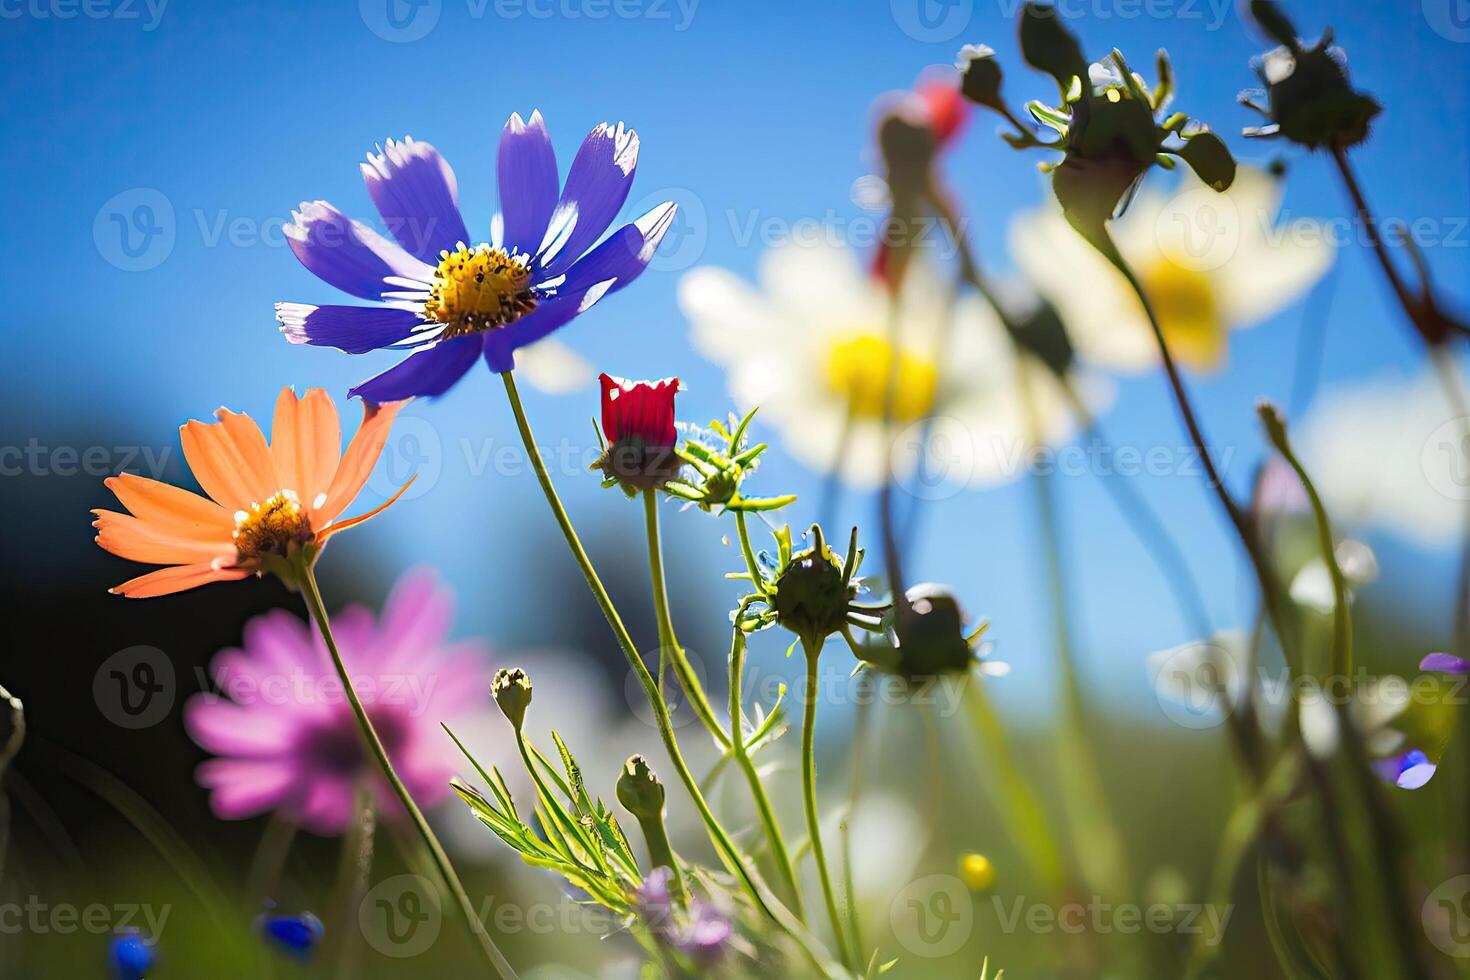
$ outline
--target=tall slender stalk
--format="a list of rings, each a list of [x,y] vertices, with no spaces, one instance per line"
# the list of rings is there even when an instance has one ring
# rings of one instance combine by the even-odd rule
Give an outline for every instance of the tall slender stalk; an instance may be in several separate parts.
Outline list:
[[[816,794],[815,742],[815,726],[818,684],[818,663],[822,645],[820,640],[810,645],[804,638],[802,642],[806,665],[801,754],[802,760],[803,800],[810,846],[816,867],[835,943],[845,966],[851,971],[856,969],[851,959],[842,920],[831,881],[821,833],[819,812]]]
[[[318,626],[363,738],[383,774],[402,805],[427,849],[438,872],[458,904],[468,926],[484,953],[502,980],[515,980],[516,974],[487,930],[447,855],[417,804],[396,772],[383,744],[360,699],[334,639],[329,618],[311,566],[303,562],[298,570],[297,580],[309,611]]]
[[[746,777],[767,841],[778,869],[793,898],[792,913],[804,921],[799,885],[764,786],[743,744],[744,736],[739,727],[740,708],[738,679],[732,673],[731,730],[728,734],[723,730],[676,634],[666,587],[659,520],[657,492],[652,489],[643,491],[651,579],[661,647],[667,651],[675,673],[697,715],[723,749],[730,752]]]
[[[757,906],[794,939],[817,967],[826,975],[831,975],[832,969],[801,924],[770,891],[715,817],[684,757],[675,735],[668,707],[589,558],[551,481],[550,475],[536,445],[512,372],[504,372],[501,376],[519,433],[544,495],[568,547],[649,702],[659,734],[676,772],[705,824],[707,832],[722,860],[738,878]]]

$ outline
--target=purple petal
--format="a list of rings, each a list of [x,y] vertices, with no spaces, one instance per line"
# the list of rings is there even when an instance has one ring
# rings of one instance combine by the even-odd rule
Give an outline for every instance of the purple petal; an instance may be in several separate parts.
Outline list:
[[[632,223],[624,226],[568,268],[563,289],[578,290],[606,280],[615,280],[608,292],[615,292],[632,282],[646,268],[677,213],[677,204],[665,202]]]
[[[411,254],[432,265],[438,265],[440,250],[451,250],[461,241],[469,243],[470,239],[458,208],[456,179],[450,166],[431,145],[408,138],[401,142],[389,140],[380,154],[368,153],[368,162],[360,165],[367,189],[391,234]]]
[[[277,303],[276,315],[281,331],[290,343],[332,347],[350,353],[362,353],[390,346],[413,337],[415,328],[426,321],[413,312],[391,307],[315,306],[293,303]],[[423,341],[432,340],[434,332],[425,332]]]
[[[619,212],[631,188],[639,149],[638,134],[619,123],[614,128],[605,123],[595,128],[584,141],[573,162],[560,200],[551,218],[545,240],[541,244],[537,257],[549,274],[554,275],[567,268],[601,236]]]
[[[305,267],[322,280],[349,294],[365,299],[378,300],[388,287],[383,280],[391,276],[429,282],[434,270],[362,223],[351,219],[324,201],[302,202],[293,215],[293,223],[284,226],[284,233],[293,252]]]
[[[374,669],[383,673],[411,671],[416,667],[423,668],[423,652],[444,647],[453,622],[454,606],[454,591],[440,585],[434,571],[427,569],[416,569],[402,576],[391,592],[381,613]]]
[[[1421,788],[1431,780],[1437,769],[1436,765],[1426,761],[1405,768],[1399,775],[1397,779],[1397,784],[1400,788],[1412,790]]]
[[[1419,666],[1421,670],[1461,674],[1470,673],[1470,663],[1459,657],[1445,653],[1432,653],[1423,658]]]
[[[480,335],[472,335],[439,343],[415,353],[394,367],[352,388],[349,397],[360,397],[368,403],[379,403],[399,400],[415,396],[438,396],[448,390],[469,368],[484,347]]]
[[[534,110],[528,123],[517,113],[512,115],[504,128],[498,148],[497,172],[500,202],[503,219],[503,241],[509,249],[529,253],[538,248],[544,237],[558,197],[559,180],[554,151],[541,114]]]
[[[490,369],[500,374],[514,369],[514,351],[546,336],[593,306],[608,290],[612,283],[602,282],[579,290],[561,293],[545,300],[533,311],[509,326],[489,332],[486,336],[484,355]]]

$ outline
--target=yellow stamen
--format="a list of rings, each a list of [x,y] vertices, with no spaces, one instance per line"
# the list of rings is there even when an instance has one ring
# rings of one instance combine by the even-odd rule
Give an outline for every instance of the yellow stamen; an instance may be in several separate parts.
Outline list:
[[[875,334],[861,334],[844,339],[830,347],[824,367],[826,382],[832,391],[845,399],[853,416],[878,420],[884,417],[891,375],[895,366],[894,349],[887,340]],[[912,422],[924,417],[933,408],[938,384],[938,368],[930,359],[902,350],[897,353],[897,376],[894,390],[893,417],[897,421]]]
[[[1171,351],[1181,363],[1198,370],[1211,370],[1223,365],[1227,348],[1227,328],[1221,319],[1218,300],[1211,280],[1203,273],[1164,255],[1143,270],[1143,284],[1153,306]]]
[[[313,538],[307,517],[295,492],[286,488],[274,494],[264,502],[253,503],[249,510],[236,511],[233,537],[241,563],[267,555],[286,556],[293,544],[302,544]]]
[[[470,249],[461,243],[454,252],[443,251],[424,311],[426,318],[447,325],[441,337],[446,339],[501,327],[515,321],[536,307],[536,297],[529,288],[530,271],[526,256],[509,254],[505,249],[482,244]]]

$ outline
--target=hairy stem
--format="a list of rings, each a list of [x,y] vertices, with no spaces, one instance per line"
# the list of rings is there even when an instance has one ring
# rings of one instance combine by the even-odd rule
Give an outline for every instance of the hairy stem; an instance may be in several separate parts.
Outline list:
[[[392,765],[385,748],[360,699],[335,641],[328,616],[311,565],[303,564],[299,571],[298,582],[310,613],[317,624],[364,740],[387,781],[402,805],[427,849],[437,870],[458,904],[470,930],[487,958],[503,980],[515,980],[516,974],[487,930],[447,855],[423,814]]]
[[[810,846],[816,867],[835,943],[845,965],[850,970],[855,970],[844,935],[842,920],[831,882],[821,832],[816,790],[815,743],[815,727],[817,700],[818,662],[822,645],[820,641],[810,645],[803,639],[806,666],[801,754],[802,758],[803,798]]]

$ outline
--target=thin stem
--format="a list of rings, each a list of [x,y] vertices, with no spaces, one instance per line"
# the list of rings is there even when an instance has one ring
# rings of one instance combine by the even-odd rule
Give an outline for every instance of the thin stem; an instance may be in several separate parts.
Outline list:
[[[357,960],[359,930],[345,927],[355,919],[359,905],[367,889],[374,857],[376,828],[376,809],[370,789],[365,785],[359,785],[355,791],[354,810],[355,818],[349,832],[343,839],[336,900],[333,904],[341,926],[336,931],[338,976],[347,979],[358,973]]]
[[[760,880],[748,860],[736,847],[711,810],[678,745],[668,708],[579,539],[553,484],[538,449],[511,372],[503,372],[502,378],[523,444],[554,517],[579,568],[650,704],[661,739],[679,777],[705,824],[707,832],[722,859],[738,877],[759,908],[795,939],[819,970],[830,976],[832,970],[801,925]]]
[[[765,590],[764,582],[750,540],[744,511],[735,511],[735,517],[739,542],[748,572],[752,576],[753,588],[758,592],[764,594]]]
[[[661,664],[665,653],[696,714],[724,749],[729,747],[729,741],[717,719],[704,690],[675,634],[666,587],[659,522],[657,490],[645,489],[643,493],[649,564],[661,650]]]
[[[1103,243],[1091,242],[1123,275],[1139,300],[1151,326],[1176,406],[1192,442],[1205,468],[1208,482],[1241,542],[1257,579],[1265,610],[1290,665],[1299,671],[1300,663],[1294,663],[1290,653],[1294,634],[1286,620],[1287,612],[1281,601],[1281,589],[1252,523],[1235,500],[1218,469],[1196,416],[1193,406],[1155,310],[1136,274],[1103,231]]]
[[[844,887],[848,900],[848,925],[855,962],[862,962],[864,949],[857,895],[854,884],[850,825],[857,811],[862,788],[862,779],[867,767],[866,750],[870,717],[873,709],[871,702],[876,682],[871,670],[862,670],[856,675],[857,698],[852,739],[851,768],[851,781],[846,819],[841,823],[841,843],[844,872]],[[850,629],[844,628],[843,634],[851,646],[855,646]]]
[[[1349,162],[1344,148],[1334,145],[1331,150],[1334,161],[1342,177],[1375,255],[1398,301],[1417,329],[1423,333],[1419,312],[1423,305],[1414,298],[1392,261],[1362,189]]]
[[[818,661],[822,645],[821,640],[809,645],[803,638],[803,647],[806,659],[806,674],[801,751],[802,755],[803,799],[809,840],[836,946],[840,953],[844,964],[850,971],[855,969],[844,936],[842,921],[831,882],[821,832],[816,792],[815,746],[815,725],[817,701]]]
[[[246,893],[252,902],[261,903],[268,899],[278,887],[283,867],[297,832],[297,825],[279,811],[274,811],[271,815],[254,854],[247,879]]]
[[[378,735],[359,697],[334,639],[329,619],[311,565],[302,565],[298,582],[310,613],[316,621],[364,740],[378,765],[426,846],[437,870],[458,903],[465,919],[486,957],[503,980],[516,980],[516,974],[485,927],[447,855],[417,804],[396,772]]]
[[[730,657],[730,734],[731,754],[747,778],[768,845],[792,900],[792,911],[801,922],[806,921],[803,897],[792,860],[767,793],[747,749],[741,724],[743,713],[741,699],[745,645],[745,635],[738,623],[744,608],[743,604],[736,617],[737,623],[734,627]]]

